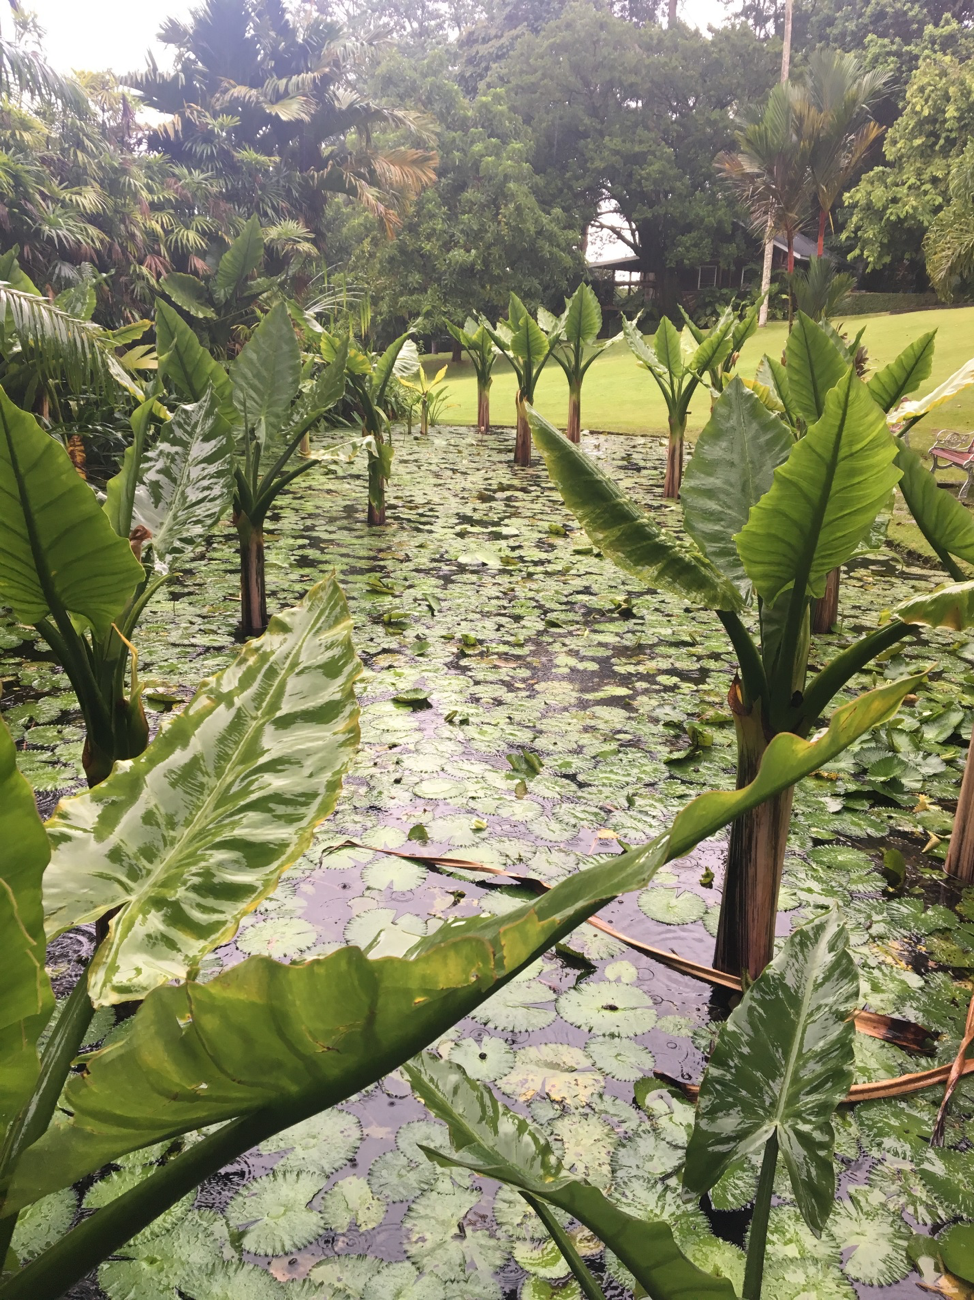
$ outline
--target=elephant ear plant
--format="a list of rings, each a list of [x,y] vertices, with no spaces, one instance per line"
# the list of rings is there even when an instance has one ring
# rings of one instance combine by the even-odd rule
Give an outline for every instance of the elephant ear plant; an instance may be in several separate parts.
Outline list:
[[[139,407],[132,418],[133,439],[117,477],[109,482],[104,509],[60,445],[0,390],[0,599],[19,621],[36,627],[69,677],[87,726],[83,762],[89,786],[105,778],[116,760],[139,755],[149,739],[132,643],[140,616],[170,570],[198,547],[229,504],[232,450],[211,392],[195,405],[179,407],[151,440],[152,400]]]
[[[490,390],[492,383],[492,372],[497,353],[487,327],[468,317],[462,329],[447,321],[447,328],[451,335],[466,353],[473,365],[477,381],[478,402],[477,415],[477,427],[480,432],[486,432],[490,425]]]
[[[741,313],[731,332],[729,349],[722,346],[708,370],[708,382],[715,398],[725,389],[731,378],[745,342],[757,332],[760,308],[763,302],[763,297]],[[702,345],[712,332],[698,326],[681,306],[686,327],[698,346]],[[719,319],[713,328],[719,330],[721,323]]]
[[[974,528],[964,507],[938,490],[934,479],[907,445],[908,431],[927,414],[974,383],[974,362],[970,362],[923,399],[907,400],[932,371],[936,330],[914,339],[894,360],[868,378],[868,393],[886,414],[889,427],[898,435],[896,464],[903,475],[898,486],[915,521],[950,576],[960,581],[964,575],[950,556],[974,559]],[[815,322],[800,311],[788,339],[783,363],[764,356],[758,368],[754,389],[790,426],[796,438],[803,436],[807,428],[821,417],[828,388],[857,361],[862,332],[849,345],[828,322]],[[813,632],[829,632],[837,620],[840,583],[838,567],[829,572],[824,592],[813,610]]]
[[[698,1197],[710,1190],[732,1163],[759,1154],[762,1162],[748,1240],[742,1300],[761,1300],[772,1192],[779,1155],[783,1158],[795,1198],[808,1227],[820,1237],[836,1199],[833,1116],[853,1080],[853,1013],[859,994],[859,976],[848,950],[848,934],[833,910],[796,931],[785,943],[780,954],[749,989],[722,1028],[704,1076],[683,1173],[684,1190]],[[612,1250],[647,1296],[702,1300],[733,1300],[737,1293],[730,1280],[713,1278],[686,1291],[688,1261],[662,1225],[637,1217],[562,1165],[541,1128],[499,1103],[486,1085],[470,1078],[459,1065],[424,1053],[404,1069],[414,1092],[448,1128],[453,1151],[421,1146],[428,1159],[445,1167],[458,1166],[513,1187],[534,1210],[564,1258],[586,1300],[607,1300],[555,1213],[571,1215]]]
[[[538,379],[550,354],[549,341],[544,331],[530,315],[521,300],[513,292],[510,296],[508,319],[500,321],[494,329],[484,320],[483,325],[496,347],[509,361],[517,377],[516,412],[516,427],[514,461],[515,466],[529,466],[531,462],[531,433],[527,417],[527,408],[533,401]]]
[[[732,354],[732,341],[737,321],[732,309],[728,308],[707,336],[685,355],[682,335],[667,317],[663,317],[651,343],[642,336],[635,323],[623,317],[622,321],[624,337],[637,360],[652,376],[666,403],[669,431],[663,497],[675,500],[679,498],[683,472],[683,452],[690,402],[707,373]]]
[[[192,330],[169,305],[158,301],[156,323],[161,370],[181,392],[196,402],[211,390],[217,405],[219,423],[234,447],[233,490],[233,520],[239,539],[241,587],[241,630],[245,636],[258,635],[268,626],[264,557],[264,526],[268,511],[284,488],[319,462],[341,452],[340,448],[328,448],[320,457],[306,456],[293,461],[306,436],[344,395],[346,347],[340,345],[313,385],[303,384],[301,352],[286,304],[278,303],[264,317],[228,371],[199,342]]]
[[[408,331],[395,340],[379,357],[356,346],[351,340],[327,333],[323,334],[320,343],[323,356],[333,364],[341,356],[347,357],[347,379],[348,395],[362,423],[363,445],[367,453],[368,476],[367,523],[371,526],[383,526],[386,521],[385,485],[392,473],[393,447],[390,436],[390,417],[387,410],[393,380],[397,375],[397,363],[409,340]],[[418,357],[414,365],[412,358],[404,373],[415,373]]]
[[[565,373],[569,389],[568,417],[566,435],[573,443],[580,443],[581,425],[581,388],[589,367],[616,339],[598,340],[603,321],[601,308],[591,285],[582,283],[566,302],[565,309],[560,317],[547,320],[548,313],[539,312],[539,321],[547,332],[551,356]]]
[[[16,770],[13,742],[0,724],[0,928],[6,980],[0,1027],[0,1257],[6,1261],[0,1300],[56,1300],[205,1179],[260,1142],[349,1097],[405,1063],[620,893],[645,887],[656,871],[738,816],[826,763],[851,739],[890,715],[916,679],[891,682],[837,711],[828,731],[814,742],[779,735],[750,788],[702,794],[653,842],[574,873],[543,895],[502,914],[447,922],[402,957],[374,957],[352,945],[292,966],[253,956],[200,983],[195,974],[209,951],[232,938],[242,917],[271,892],[279,876],[308,846],[314,826],[331,811],[359,735],[354,683],[358,671],[344,599],[333,577],[315,586],[301,605],[273,619],[264,638],[244,646],[231,666],[206,683],[142,754],[89,793],[63,802],[45,832],[28,786]],[[19,1210],[145,1147],[148,1172],[21,1269],[10,1247]],[[732,1300],[730,1287],[682,1258],[664,1224],[641,1223],[631,1257],[650,1294],[663,1300]],[[104,938],[37,1051],[54,1004],[42,961],[46,937],[95,921]],[[95,1007],[138,1002],[125,1034],[86,1059],[83,1073],[70,1073]]]
[[[655,524],[589,459],[532,410],[533,434],[564,499],[596,547],[646,586],[667,590],[700,609],[713,610],[731,640],[740,667],[727,695],[737,735],[737,784],[747,787],[773,739],[783,734],[809,736],[838,692],[878,654],[912,634],[914,624],[960,628],[970,623],[974,586],[960,583],[941,594],[906,602],[884,626],[853,642],[807,681],[810,603],[823,594],[827,574],[855,553],[902,474],[896,463],[898,451],[882,410],[851,366],[826,377],[798,355],[788,366],[791,391],[822,389],[822,412],[801,438],[737,378],[721,396],[699,439],[684,482],[681,505],[688,542]],[[764,805],[735,820],[730,833],[714,964],[727,973],[757,976],[772,957],[778,894],[791,816],[792,790],[788,786]]]

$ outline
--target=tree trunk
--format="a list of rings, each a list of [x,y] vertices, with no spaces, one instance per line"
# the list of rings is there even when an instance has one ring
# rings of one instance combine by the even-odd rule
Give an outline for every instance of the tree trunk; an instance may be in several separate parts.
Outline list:
[[[785,0],[782,55],[780,77],[781,83],[789,80],[792,42],[793,18],[793,0]]]
[[[839,568],[835,568],[827,574],[825,594],[814,602],[812,616],[812,631],[819,634],[831,632],[837,620],[840,588],[840,578],[841,572]]]
[[[765,240],[761,287],[763,297],[759,312],[758,325],[763,328],[767,324],[769,307],[769,294],[772,276],[774,245],[773,225],[769,222]]]
[[[420,435],[424,436],[428,435],[429,421],[428,403],[425,397],[421,400],[420,417]]]
[[[821,206],[819,214],[818,228],[817,249],[817,254],[820,258],[824,256],[824,244],[826,227],[828,214],[825,208]]]
[[[478,413],[477,418],[478,430],[481,432],[488,432],[490,423],[490,392],[489,387],[484,387],[478,386]]]
[[[667,462],[663,493],[664,499],[678,500],[682,479],[683,457],[683,447],[686,424],[686,419],[681,421],[676,417],[671,417],[669,424],[670,429],[667,452]]]
[[[676,20],[677,16],[677,0],[668,0],[668,26],[672,26]]]
[[[517,397],[517,417],[514,459],[514,465],[521,467],[531,466],[531,434],[526,413],[526,405],[519,390]]]
[[[260,636],[266,629],[268,620],[266,598],[264,559],[264,540],[262,527],[255,527],[246,515],[240,514],[233,519],[238,532],[240,557],[241,599],[241,631],[245,637]]]
[[[569,390],[569,400],[566,433],[568,440],[576,444],[580,444],[581,424],[580,387],[571,383]]]
[[[454,339],[452,347],[451,358],[451,363],[456,364],[462,362],[462,346],[460,342]]]
[[[946,872],[968,885],[974,884],[974,757],[974,735],[972,735],[971,748],[968,753],[945,868]]]
[[[777,905],[792,809],[793,786],[735,820],[731,825],[714,961],[715,967],[729,974],[757,977],[773,956]],[[753,781],[770,738],[765,735],[759,705],[746,712],[738,684],[735,680],[728,697],[735,720],[738,744],[737,789]]]
[[[86,453],[82,436],[73,433],[68,440],[67,447],[68,455],[78,474],[82,479],[87,481],[86,460]]]

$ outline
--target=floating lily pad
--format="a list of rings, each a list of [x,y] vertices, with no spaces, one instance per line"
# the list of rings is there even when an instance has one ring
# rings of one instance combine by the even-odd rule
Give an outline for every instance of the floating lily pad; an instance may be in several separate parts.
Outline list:
[[[568,1022],[592,1033],[613,1036],[634,1037],[646,1032],[656,1024],[658,1017],[649,997],[638,987],[607,981],[589,981],[564,993],[558,1000],[558,1011]]]
[[[601,1090],[604,1084],[604,1077],[593,1070],[591,1060],[584,1050],[564,1044],[553,1043],[526,1047],[516,1052],[514,1065],[510,1072],[498,1082],[498,1086],[510,1097],[525,1102],[542,1093],[551,1100],[574,1106],[583,1105]]]
[[[307,1207],[321,1189],[321,1180],[317,1175],[274,1171],[251,1182],[235,1195],[228,1208],[227,1215],[229,1222],[241,1230],[241,1242],[245,1250],[254,1254],[272,1256],[297,1250],[309,1244],[323,1231],[325,1223],[321,1214]]]
[[[485,1035],[478,1041],[473,1038],[465,1038],[452,1045],[449,1054],[449,1059],[457,1063],[469,1075],[476,1080],[493,1082],[509,1072],[514,1064],[515,1054],[502,1038],[491,1035]]]
[[[699,895],[687,890],[681,891],[659,886],[653,886],[643,890],[638,899],[638,906],[649,918],[669,925],[683,925],[699,920],[707,913],[708,905]]]
[[[586,1043],[586,1049],[597,1067],[611,1077],[623,1082],[633,1082],[652,1072],[655,1065],[655,1058],[647,1048],[626,1038],[610,1037],[593,1037]]]

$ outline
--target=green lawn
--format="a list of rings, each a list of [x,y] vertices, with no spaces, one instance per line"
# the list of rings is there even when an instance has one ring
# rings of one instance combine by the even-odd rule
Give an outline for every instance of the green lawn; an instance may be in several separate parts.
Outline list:
[[[660,434],[666,429],[665,406],[650,376],[635,361],[625,344],[617,344],[592,364],[581,396],[583,428],[632,434]],[[939,329],[933,373],[923,391],[947,377],[974,355],[974,306],[894,315],[885,314],[852,318],[850,328],[855,331],[866,325],[865,341],[873,367],[889,362],[911,339],[932,328]],[[467,361],[449,366],[447,409],[442,416],[445,423],[474,424],[476,416],[476,384],[472,366]],[[974,389],[970,389],[918,426],[914,441],[919,450],[926,450],[936,428],[974,429]],[[563,373],[553,361],[548,363],[537,386],[536,406],[549,420],[563,425],[567,416],[567,386]],[[774,321],[748,342],[742,354],[741,373],[752,377],[763,352],[779,356],[786,340],[786,323]],[[503,359],[497,360],[491,396],[492,420],[499,425],[514,424],[514,375]],[[709,396],[702,392],[692,405],[688,427],[691,433],[701,430],[709,414]],[[447,355],[436,358],[437,365],[449,360]]]

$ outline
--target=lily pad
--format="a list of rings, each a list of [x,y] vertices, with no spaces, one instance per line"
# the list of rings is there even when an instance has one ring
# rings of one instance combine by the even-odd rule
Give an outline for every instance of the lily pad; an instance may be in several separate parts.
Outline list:
[[[558,1013],[570,1023],[591,1033],[607,1036],[635,1037],[646,1032],[656,1024],[658,1016],[649,997],[638,987],[609,981],[589,981],[565,992],[558,1000]]]
[[[321,1189],[321,1180],[317,1175],[274,1171],[249,1183],[236,1194],[228,1207],[227,1216],[230,1224],[242,1229],[241,1242],[245,1250],[254,1254],[271,1256],[294,1251],[308,1245],[320,1235],[326,1225],[321,1214],[307,1207]]]
[[[575,1106],[583,1105],[601,1090],[604,1084],[603,1076],[593,1071],[590,1058],[581,1049],[557,1043],[526,1047],[516,1052],[514,1066],[506,1076],[499,1080],[498,1086],[510,1097],[525,1102],[542,1093],[552,1100]]]
[[[701,919],[708,910],[708,905],[699,895],[687,890],[678,892],[674,889],[652,885],[639,895],[638,904],[641,910],[651,919],[670,925],[684,925]]]

